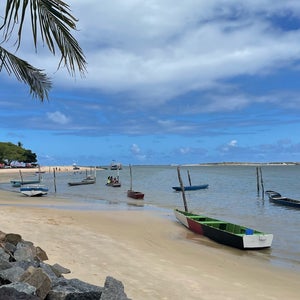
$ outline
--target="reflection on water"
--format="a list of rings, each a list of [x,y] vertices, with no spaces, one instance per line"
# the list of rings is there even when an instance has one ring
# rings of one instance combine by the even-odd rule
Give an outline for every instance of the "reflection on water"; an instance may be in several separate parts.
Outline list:
[[[186,192],[186,197],[189,210],[227,221],[274,234],[272,248],[256,251],[237,251],[233,249],[227,250],[240,255],[247,255],[256,256],[275,264],[300,270],[300,210],[280,206],[270,203],[268,199],[257,192],[256,167],[252,166],[196,166],[192,167],[181,167],[181,176],[185,185],[189,184],[187,170],[189,171],[193,185],[208,183],[210,188],[204,190],[190,191]],[[115,175],[109,170],[97,170],[97,183],[89,185],[69,187],[67,183],[72,180],[84,177],[85,174],[79,174],[56,172],[56,195],[55,192],[53,174],[49,173],[43,174],[43,184],[49,185],[49,195],[70,200],[70,208],[74,202],[74,209],[165,209],[169,210],[171,215],[174,208],[183,208],[182,194],[174,191],[171,186],[178,186],[177,168],[168,166],[132,166],[134,176],[133,181],[133,189],[145,193],[144,200],[132,200],[127,197],[127,191],[130,186],[130,175],[128,167],[124,167],[119,173],[122,186],[118,188],[112,188],[105,185],[108,176]],[[262,172],[265,190],[274,190],[290,198],[300,199],[299,179],[300,171],[300,166],[262,166]],[[220,245],[205,238],[193,234],[182,237],[209,247],[228,249],[227,246]],[[8,184],[1,184],[2,188],[19,191]],[[170,220],[176,222],[175,217]]]

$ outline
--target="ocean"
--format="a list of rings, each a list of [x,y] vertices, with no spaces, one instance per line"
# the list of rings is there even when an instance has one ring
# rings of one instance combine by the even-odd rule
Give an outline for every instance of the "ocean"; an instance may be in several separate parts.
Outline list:
[[[185,192],[188,208],[191,211],[200,213],[226,221],[242,225],[265,232],[274,234],[273,244],[270,249],[242,251],[214,243],[206,243],[205,238],[193,239],[194,242],[210,247],[221,247],[238,255],[244,255],[255,256],[272,264],[293,270],[300,271],[300,210],[277,205],[270,203],[267,196],[257,191],[257,182],[256,167],[244,165],[229,166],[225,165],[211,166],[181,166],[181,175],[184,185],[189,185],[187,171],[189,171],[192,184],[209,184],[209,189]],[[182,193],[173,191],[172,186],[178,186],[179,183],[176,166],[132,166],[133,182],[133,190],[145,193],[144,201],[127,198],[126,192],[130,187],[130,175],[129,168],[125,166],[119,172],[120,180],[123,185],[119,188],[105,186],[108,175],[117,176],[117,171],[105,170],[97,170],[97,180],[96,184],[69,187],[68,182],[82,179],[86,175],[85,171],[68,172],[55,172],[55,179],[53,172],[42,174],[42,180],[49,188],[49,195],[70,200],[64,208],[70,209],[93,210],[150,210],[164,212],[171,222],[176,222],[173,212],[174,207],[183,209]],[[300,176],[300,166],[296,165],[261,166],[264,190],[275,190],[284,196],[300,200],[299,180]],[[0,187],[7,190],[17,191],[17,188],[12,188],[9,183],[4,183]]]

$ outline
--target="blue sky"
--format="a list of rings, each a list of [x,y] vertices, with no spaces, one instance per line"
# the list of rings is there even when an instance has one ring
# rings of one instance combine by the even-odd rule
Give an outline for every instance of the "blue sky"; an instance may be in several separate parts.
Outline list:
[[[32,42],[30,34],[25,35],[17,54],[38,68],[44,69],[53,80],[53,87],[49,100],[42,103],[30,97],[28,87],[18,82],[13,76],[9,77],[4,71],[0,73],[0,140],[5,142],[22,143],[24,147],[35,152],[41,165],[66,165],[74,163],[81,165],[107,165],[113,160],[128,164],[174,164],[234,161],[255,162],[300,161],[300,67],[300,1],[251,0],[247,1],[147,0],[118,0],[106,2],[95,0],[76,1],[67,0],[73,13],[79,20],[75,35],[84,51],[88,63],[86,77],[71,78],[64,68],[57,70],[60,56],[53,56],[40,45],[37,54],[32,49]],[[3,46],[12,51],[13,41]]]

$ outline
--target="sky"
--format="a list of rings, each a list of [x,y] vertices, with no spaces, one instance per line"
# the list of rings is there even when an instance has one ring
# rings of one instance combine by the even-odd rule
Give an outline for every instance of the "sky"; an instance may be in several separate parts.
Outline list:
[[[42,165],[109,165],[112,160],[125,164],[142,165],[189,164],[224,162],[300,162],[300,0],[245,0],[241,1],[221,0],[116,0],[110,1],[88,0],[82,1],[66,0],[74,16],[78,19],[76,32],[72,32],[82,48],[88,64],[86,76],[71,77],[65,68],[57,69],[60,55],[53,56],[42,44],[34,52],[29,23],[27,21],[28,33],[23,35],[22,44],[16,54],[47,73],[54,83],[48,101],[42,102],[31,97],[28,87],[2,70],[0,74],[0,141],[17,143],[37,154],[38,162]],[[14,51],[13,40],[1,45],[10,51]],[[2,2],[0,12],[4,10]]]

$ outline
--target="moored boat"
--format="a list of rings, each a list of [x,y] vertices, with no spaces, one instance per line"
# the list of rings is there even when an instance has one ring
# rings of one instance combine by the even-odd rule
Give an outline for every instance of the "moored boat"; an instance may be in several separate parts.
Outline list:
[[[127,197],[131,197],[130,198],[143,200],[144,198],[144,193],[138,191],[134,191],[132,188],[132,170],[131,165],[129,165],[130,173],[130,188],[127,192]]]
[[[49,189],[48,188],[47,186],[43,185],[27,185],[29,186],[24,186],[20,187],[20,192],[25,195],[28,196],[32,197],[36,196],[42,196],[47,194]]]
[[[184,190],[187,191],[197,190],[202,189],[207,189],[209,185],[207,184],[202,184],[200,185],[194,185],[188,186],[184,186]],[[172,188],[176,191],[182,191],[182,188],[179,186],[173,186]]]
[[[85,185],[90,184],[94,184],[96,182],[96,178],[93,176],[87,176],[87,177],[83,179],[80,181],[68,182],[68,185],[71,186]]]
[[[144,193],[138,191],[128,190],[127,193],[127,197],[129,197],[135,199],[144,199]]]
[[[21,187],[23,185],[33,184],[37,184],[40,183],[40,180],[32,179],[34,180],[12,180],[10,181],[12,185],[12,187]]]
[[[219,243],[227,245],[233,247],[241,249],[256,249],[267,248],[271,247],[272,242],[273,238],[273,234],[266,233],[243,226],[212,218],[206,216],[184,211],[179,210],[175,208],[174,212],[177,219],[179,221],[185,226],[189,229],[194,232],[205,236]]]
[[[292,207],[295,208],[300,208],[300,200],[293,199],[286,197],[284,197],[279,193],[275,191],[269,190],[265,192],[268,196],[269,197],[269,201],[275,204]]]
[[[110,170],[122,170],[122,164],[119,162],[115,162],[117,161],[113,160],[110,165]]]
[[[121,182],[118,181],[114,182],[106,183],[107,186],[116,187],[121,187]]]

